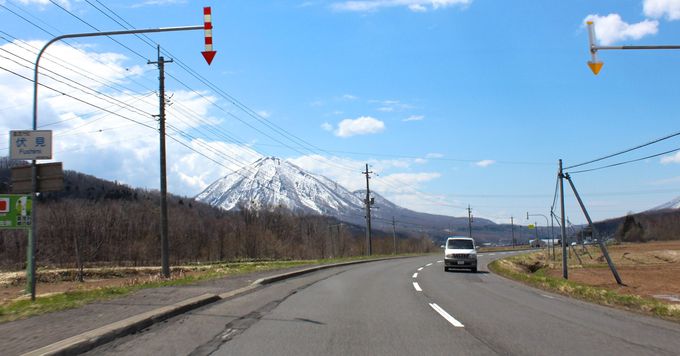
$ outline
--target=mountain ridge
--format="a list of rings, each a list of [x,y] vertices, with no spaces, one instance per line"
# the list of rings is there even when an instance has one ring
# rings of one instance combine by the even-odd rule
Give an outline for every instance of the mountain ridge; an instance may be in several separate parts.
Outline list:
[[[295,212],[332,216],[342,221],[362,226],[365,219],[365,190],[350,191],[327,177],[309,172],[288,161],[273,157],[264,157],[250,165],[217,180],[196,196],[196,200],[227,210],[237,210],[241,208],[264,209],[272,209],[281,206]],[[418,212],[398,206],[372,190],[371,195],[375,200],[372,212],[374,227],[382,229],[392,229],[392,219],[398,220],[401,225],[411,225],[411,230],[442,233],[453,227],[458,228],[467,227],[467,217],[456,217]],[[475,225],[496,225],[492,221],[477,217]]]

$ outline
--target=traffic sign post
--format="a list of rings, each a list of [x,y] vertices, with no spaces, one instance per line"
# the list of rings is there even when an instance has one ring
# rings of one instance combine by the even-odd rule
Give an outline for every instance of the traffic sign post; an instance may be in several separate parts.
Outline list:
[[[23,130],[21,131],[10,131],[10,159],[19,160],[31,160],[52,159],[52,130]]]
[[[596,39],[594,29],[594,21],[588,21],[587,24],[589,35],[589,41],[591,56],[591,60],[587,63],[592,72],[596,75],[598,75],[603,65],[603,62],[597,60],[597,52],[600,50],[656,50],[673,49],[677,50],[680,49],[680,45],[654,45],[632,46],[598,46],[596,43]]]

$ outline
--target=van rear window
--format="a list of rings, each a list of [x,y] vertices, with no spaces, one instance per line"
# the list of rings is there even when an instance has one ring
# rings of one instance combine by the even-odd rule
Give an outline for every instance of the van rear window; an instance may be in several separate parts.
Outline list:
[[[449,240],[448,243],[448,249],[473,249],[473,242],[470,240]]]

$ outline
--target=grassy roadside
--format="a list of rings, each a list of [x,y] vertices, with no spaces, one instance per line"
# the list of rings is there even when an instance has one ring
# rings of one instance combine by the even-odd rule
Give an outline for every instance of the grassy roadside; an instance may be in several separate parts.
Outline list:
[[[142,289],[185,285],[203,281],[256,272],[279,270],[288,268],[324,264],[329,264],[393,256],[388,256],[356,257],[313,260],[283,261],[268,261],[225,263],[199,265],[197,269],[190,274],[173,271],[171,278],[163,279],[157,275],[146,278],[130,278],[123,286],[106,286],[93,289],[87,289],[37,296],[34,303],[25,297],[0,304],[0,323],[8,322],[46,313],[79,307],[88,303],[121,297]]]
[[[500,275],[529,285],[537,288],[590,302],[624,309],[644,314],[651,315],[674,321],[680,322],[680,307],[654,299],[635,295],[621,293],[607,288],[597,287],[549,276],[546,272],[547,265],[538,257],[543,253],[536,252],[497,260],[488,265],[490,270]]]
[[[509,251],[524,250],[531,249],[531,246],[527,245],[519,245],[514,247],[510,246],[502,246],[484,247],[480,247],[478,252],[482,253],[493,252],[500,252]]]

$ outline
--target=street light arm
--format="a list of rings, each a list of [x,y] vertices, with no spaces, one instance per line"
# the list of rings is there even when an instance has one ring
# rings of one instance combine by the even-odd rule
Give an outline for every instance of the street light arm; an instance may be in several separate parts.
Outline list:
[[[38,70],[41,57],[44,52],[51,44],[64,39],[89,37],[108,36],[145,33],[166,32],[177,31],[198,30],[205,29],[201,24],[196,26],[185,26],[160,28],[138,29],[114,31],[83,33],[67,34],[55,37],[46,43],[39,52],[35,63],[34,74],[33,120],[33,130],[37,130],[37,112],[38,80]]]

